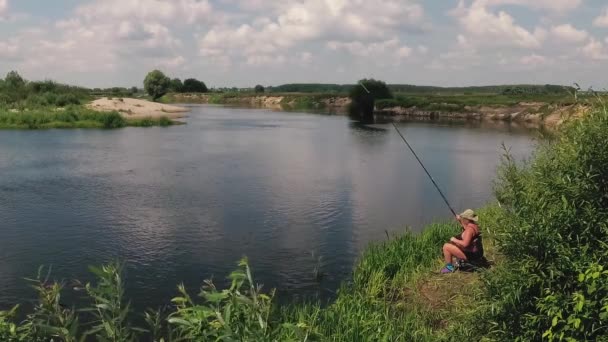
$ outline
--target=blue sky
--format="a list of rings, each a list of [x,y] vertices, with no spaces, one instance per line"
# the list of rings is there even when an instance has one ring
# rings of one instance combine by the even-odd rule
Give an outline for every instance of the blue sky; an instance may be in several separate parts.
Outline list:
[[[49,79],[88,86],[140,86],[147,71],[158,68],[173,77],[197,77],[212,86],[251,86],[256,84],[273,85],[296,82],[350,83],[364,77],[374,77],[393,83],[452,86],[519,83],[547,83],[570,84],[575,82],[598,89],[608,86],[602,75],[608,64],[608,2],[602,0],[241,0],[0,0],[0,73],[17,70],[29,79]]]

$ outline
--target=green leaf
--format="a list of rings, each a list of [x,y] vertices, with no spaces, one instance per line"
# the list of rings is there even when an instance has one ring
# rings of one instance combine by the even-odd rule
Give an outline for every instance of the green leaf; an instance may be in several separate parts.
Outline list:
[[[222,301],[228,297],[229,296],[225,293],[221,292],[214,292],[212,293],[204,293],[203,295],[206,300],[213,303],[218,303]]]
[[[171,324],[175,324],[187,326],[191,326],[192,324],[189,322],[185,320],[180,318],[175,318],[169,318],[168,321]]]

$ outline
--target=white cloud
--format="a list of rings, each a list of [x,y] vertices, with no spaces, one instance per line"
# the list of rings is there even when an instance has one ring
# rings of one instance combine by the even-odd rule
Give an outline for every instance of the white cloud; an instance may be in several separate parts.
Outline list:
[[[570,24],[562,24],[564,25],[554,26],[551,29],[551,34],[558,39],[563,42],[575,43],[579,43],[585,41],[589,36],[588,32],[584,30],[577,29]]]
[[[602,42],[595,40],[597,39],[592,38],[589,43],[582,47],[581,51],[583,55],[593,60],[608,60],[608,49]]]
[[[137,20],[159,22],[183,22],[192,23],[198,20],[205,19],[209,17],[212,11],[212,7],[207,0],[174,0],[170,1],[158,0],[96,0],[91,3],[80,7],[76,11],[77,15],[82,17],[89,21],[98,21],[102,18],[110,18],[114,20]]]
[[[0,59],[13,59],[17,57],[19,53],[19,48],[16,42],[14,41],[7,41],[9,42],[0,41]]]
[[[458,36],[458,40],[461,45],[465,44],[471,44],[485,46],[513,47],[524,48],[539,48],[546,35],[546,31],[540,28],[530,31],[516,24],[514,18],[504,11],[493,13],[488,7],[490,1],[484,0],[475,0],[471,3],[470,7],[466,7],[464,1],[461,0],[458,7],[451,13],[458,18],[461,27],[464,29],[465,33]]]
[[[199,53],[204,56],[228,56],[232,59],[245,59],[250,65],[262,65],[256,61],[278,60],[276,56],[280,52],[298,45],[313,44],[322,44],[327,41],[340,42],[353,45],[357,42],[364,44],[368,41],[377,41],[387,35],[406,30],[419,30],[423,23],[424,11],[422,6],[414,1],[380,0],[375,1],[357,0],[299,0],[284,2],[269,2],[275,5],[258,3],[257,7],[265,5],[268,10],[264,17],[259,17],[239,25],[217,25],[210,29],[199,41]],[[401,50],[400,54],[405,55],[407,50]]]
[[[186,63],[186,59],[182,56],[177,56],[175,57],[163,58],[157,63],[160,68],[176,69],[177,68],[182,66]]]
[[[360,41],[345,42],[335,41],[331,41],[326,44],[328,48],[335,51],[342,50],[346,51],[353,55],[360,57],[381,56],[391,55],[400,58],[405,58],[410,56],[412,52],[412,49],[405,45],[401,44],[398,38],[393,38],[388,40],[377,42],[367,43],[367,44]]]
[[[9,7],[8,0],[0,0],[0,22],[2,22],[8,19],[10,19],[10,17],[8,13],[9,11]]]
[[[540,55],[534,54],[530,55],[524,56],[520,58],[520,63],[526,66],[540,66],[545,64],[548,62],[548,58]]]
[[[607,8],[603,10],[602,14],[594,19],[593,24],[593,25],[597,27],[601,27],[605,28],[608,27],[608,8]]]
[[[483,0],[488,6],[511,5],[517,5],[540,10],[546,10],[554,12],[564,12],[578,8],[582,4],[582,0]]]

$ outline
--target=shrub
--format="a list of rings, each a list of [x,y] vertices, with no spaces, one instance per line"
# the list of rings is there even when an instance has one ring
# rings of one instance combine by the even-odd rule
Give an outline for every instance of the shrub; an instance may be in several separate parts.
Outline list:
[[[358,85],[352,88],[349,95],[352,101],[348,112],[354,117],[358,117],[364,120],[373,120],[373,113],[376,100],[389,99],[394,98],[386,83],[372,79],[365,79],[360,81]]]
[[[170,126],[174,123],[168,118],[169,117],[163,116],[159,118],[159,125],[164,127],[169,126]]]
[[[204,82],[198,80],[193,78],[189,78],[191,79],[186,79],[183,84],[182,91],[188,93],[207,93],[208,89]]]
[[[107,129],[125,127],[126,123],[125,119],[117,112],[110,112],[108,113],[103,113],[103,117],[102,124],[103,122],[103,127]]]
[[[608,135],[608,114],[605,108],[598,108],[580,120],[572,122],[564,127],[556,141],[543,143],[527,167],[519,166],[508,153],[500,170],[496,191],[498,200],[504,204],[505,211],[496,232],[499,247],[509,261],[486,277],[488,298],[495,308],[490,318],[493,336],[507,340],[595,340],[608,335],[608,275],[603,267],[608,264],[608,152],[605,146]]]

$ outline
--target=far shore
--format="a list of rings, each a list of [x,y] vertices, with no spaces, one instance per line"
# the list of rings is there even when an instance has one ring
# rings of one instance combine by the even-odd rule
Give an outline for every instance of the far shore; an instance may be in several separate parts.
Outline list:
[[[105,97],[96,100],[87,105],[88,108],[98,111],[109,112],[115,111],[121,114],[126,119],[160,118],[165,117],[171,119],[177,119],[185,117],[189,109],[183,107],[158,103],[144,100],[129,98],[109,98]]]

